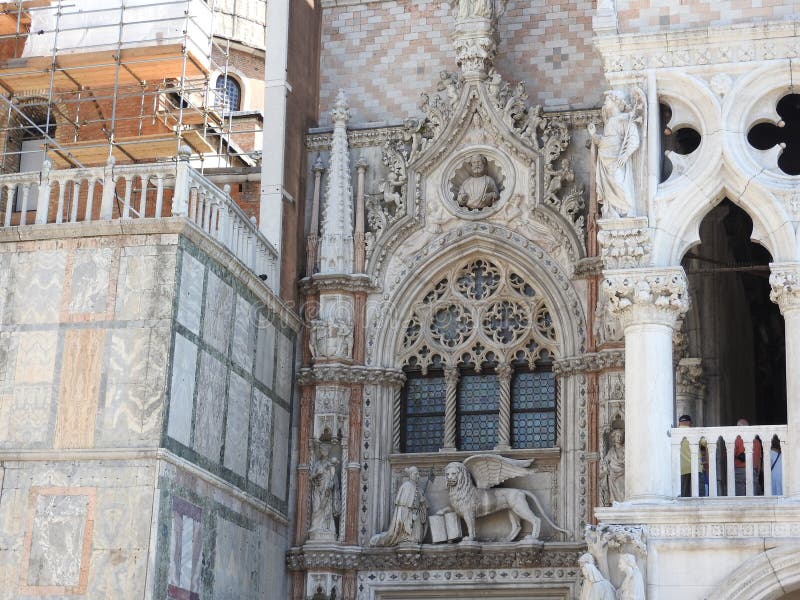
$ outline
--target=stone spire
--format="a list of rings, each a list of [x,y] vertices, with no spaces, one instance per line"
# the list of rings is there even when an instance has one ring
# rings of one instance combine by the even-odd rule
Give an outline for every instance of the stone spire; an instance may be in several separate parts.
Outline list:
[[[334,127],[322,223],[321,241],[319,256],[319,273],[352,274],[353,266],[353,210],[352,189],[346,126],[350,115],[344,91],[340,90],[335,104],[331,112]]]
[[[506,0],[451,0],[456,22],[452,37],[458,63],[467,79],[484,79],[492,66],[498,44],[497,21],[505,10]]]

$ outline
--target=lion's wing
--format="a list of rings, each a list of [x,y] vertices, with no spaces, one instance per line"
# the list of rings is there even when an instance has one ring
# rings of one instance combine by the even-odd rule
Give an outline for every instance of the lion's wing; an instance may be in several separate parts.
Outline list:
[[[474,479],[477,487],[484,489],[493,487],[509,479],[530,474],[528,469],[534,460],[519,460],[507,458],[493,454],[480,454],[469,457],[462,462],[468,468]]]

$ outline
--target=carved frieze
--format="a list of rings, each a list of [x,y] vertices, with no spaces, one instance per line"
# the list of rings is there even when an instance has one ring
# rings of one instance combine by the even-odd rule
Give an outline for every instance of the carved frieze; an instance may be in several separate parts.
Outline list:
[[[598,221],[600,229],[597,235],[601,256],[606,269],[619,269],[649,266],[652,249],[652,237],[647,218],[629,218],[627,219],[605,219]]]
[[[624,350],[618,349],[611,349],[592,353],[586,353],[580,356],[574,357],[570,357],[556,360],[553,364],[553,372],[559,376],[570,376],[579,373],[594,372],[606,369],[620,369],[624,368]]]

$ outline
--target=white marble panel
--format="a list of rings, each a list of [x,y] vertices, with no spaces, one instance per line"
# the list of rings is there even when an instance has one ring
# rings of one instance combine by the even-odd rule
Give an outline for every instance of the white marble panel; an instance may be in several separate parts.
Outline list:
[[[293,377],[294,355],[294,350],[292,340],[279,331],[277,337],[277,350],[275,390],[279,397],[288,402],[291,400],[291,394]]]
[[[263,566],[260,549],[256,535],[249,530],[223,518],[218,518],[216,525],[216,541],[214,567],[214,598],[218,600],[256,600],[264,597],[266,591],[261,585]]]
[[[247,466],[247,454],[251,388],[249,383],[234,373],[230,373],[224,457],[224,466],[230,469],[243,477],[246,476]]]
[[[40,495],[36,499],[28,569],[27,585],[36,586],[76,586],[79,582],[85,525],[88,511],[88,497],[81,495]]]
[[[131,248],[124,248],[120,263],[120,269],[117,287],[116,317],[120,319],[160,319],[169,317],[172,310],[172,297],[174,285],[176,255],[172,249],[162,251],[157,255],[130,254]]]
[[[53,382],[58,340],[58,331],[30,331],[28,332],[19,332],[14,334],[17,339],[16,369],[14,379],[15,383],[46,383]]]
[[[167,432],[170,437],[183,444],[188,446],[190,442],[197,356],[198,349],[193,343],[179,334],[175,334],[175,341],[168,425]]]
[[[184,251],[182,263],[177,318],[178,322],[194,333],[199,335],[200,327],[204,275],[205,269],[203,264]]]
[[[197,380],[197,396],[195,416],[194,441],[194,449],[214,462],[219,462],[222,443],[223,429],[225,381],[226,371],[224,365],[204,350],[201,354],[199,374]]]
[[[257,333],[256,360],[254,376],[261,382],[271,388],[273,383],[275,352],[275,326],[262,315],[259,320],[259,327]]]
[[[249,472],[248,479],[264,489],[268,488],[270,465],[270,442],[272,435],[272,402],[266,395],[256,389],[253,395],[253,406],[250,427]]]
[[[289,445],[290,427],[289,412],[277,405],[274,405],[274,425],[272,441],[271,481],[270,486],[270,490],[274,495],[282,500],[286,500],[287,476],[290,457],[290,449]]]
[[[112,248],[77,249],[73,256],[73,265],[68,306],[70,313],[90,313],[105,312],[107,307],[110,275],[114,253]]]
[[[13,395],[0,397],[0,401],[6,408],[0,407],[0,418],[6,422],[0,424],[0,431],[5,427],[5,435],[0,438],[0,447],[10,448],[19,447],[43,446],[51,443],[52,433],[51,429],[52,415],[54,411],[52,386],[48,384],[19,384],[14,387]]]
[[[224,282],[213,272],[209,271],[206,289],[205,308],[203,320],[203,340],[223,354],[228,354],[228,347],[231,335],[231,323],[233,307],[233,290],[230,285]]]
[[[255,341],[255,326],[256,322],[254,308],[248,301],[241,297],[237,297],[236,302],[236,313],[234,325],[234,333],[231,356],[234,363],[246,370],[248,373],[252,371],[253,365],[253,357]]]
[[[13,265],[13,281],[10,301],[12,308],[8,313],[8,322],[19,324],[40,323],[54,323],[59,320],[65,268],[66,255],[64,251],[42,251],[15,254]]]

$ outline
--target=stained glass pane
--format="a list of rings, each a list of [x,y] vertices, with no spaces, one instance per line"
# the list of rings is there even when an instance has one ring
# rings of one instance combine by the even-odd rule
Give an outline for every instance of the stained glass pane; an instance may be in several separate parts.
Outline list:
[[[538,371],[536,372],[519,372],[515,374],[512,383],[512,410],[518,410],[555,409],[555,379],[551,371]]]
[[[470,373],[462,373],[459,383],[458,392],[458,449],[463,450],[482,450],[494,448],[497,443],[497,433],[499,406],[499,381],[496,374],[492,372],[478,374]]]
[[[525,371],[517,371],[512,380],[512,403],[511,428],[512,446],[516,448],[538,448],[553,447],[556,442],[556,386],[554,374],[549,370]]]
[[[458,385],[458,405],[459,413],[479,411],[499,411],[499,382],[496,374],[492,373],[484,374],[462,374]]]
[[[407,380],[404,390],[405,400],[405,419],[403,435],[403,448],[405,452],[429,452],[438,451],[442,446],[444,431],[444,415],[445,381],[443,376],[432,376],[426,377],[410,376]]]
[[[517,448],[546,448],[555,446],[556,432],[556,421],[555,412],[525,412],[523,413],[512,413],[512,447]]]
[[[458,423],[459,431],[459,449],[473,451],[490,449],[494,448],[497,443],[497,437],[498,413],[480,413],[478,414],[465,414],[459,415]]]

